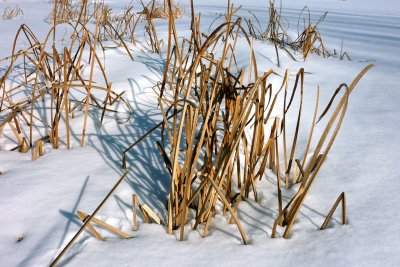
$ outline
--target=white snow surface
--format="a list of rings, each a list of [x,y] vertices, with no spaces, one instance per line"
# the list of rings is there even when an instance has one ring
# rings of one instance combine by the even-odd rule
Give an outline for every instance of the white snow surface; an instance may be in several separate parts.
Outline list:
[[[202,231],[186,227],[186,241],[178,242],[178,232],[168,236],[162,225],[145,224],[139,216],[139,231],[132,231],[131,195],[136,194],[162,218],[166,218],[164,205],[169,188],[170,179],[155,145],[159,132],[152,134],[129,154],[129,175],[98,214],[99,218],[132,235],[132,239],[122,240],[103,230],[98,231],[107,239],[102,243],[85,231],[61,261],[61,266],[309,266],[400,266],[400,214],[397,210],[400,204],[400,177],[397,168],[400,158],[400,14],[399,1],[325,0],[283,1],[283,13],[295,28],[298,14],[304,5],[309,5],[313,19],[318,19],[324,10],[330,12],[320,27],[320,32],[330,50],[340,50],[341,42],[353,61],[321,57],[313,55],[305,62],[294,62],[281,50],[281,67],[277,68],[274,48],[265,42],[255,41],[254,45],[260,72],[273,69],[282,74],[289,68],[294,75],[301,66],[306,70],[305,103],[311,119],[317,85],[321,88],[321,107],[325,106],[336,87],[343,82],[349,83],[369,63],[375,64],[374,68],[364,76],[351,96],[348,110],[340,132],[302,208],[288,240],[282,238],[282,229],[278,229],[278,238],[270,239],[273,221],[277,215],[277,204],[273,173],[268,173],[257,186],[262,200],[258,203],[251,200],[241,203],[238,214],[250,241],[248,246],[243,245],[235,224],[229,225],[225,216],[219,214],[212,220],[209,237],[201,238]],[[134,111],[132,117],[122,124],[123,118],[107,117],[103,126],[97,123],[98,115],[92,113],[87,133],[87,146],[79,148],[80,133],[74,134],[73,150],[45,148],[45,156],[31,162],[31,155],[0,150],[0,222],[0,266],[47,266],[83,224],[74,215],[78,209],[91,214],[121,175],[121,152],[162,119],[157,104],[157,99],[151,86],[162,77],[165,54],[155,55],[130,46],[136,60],[132,62],[123,49],[105,50],[106,70],[114,90],[124,91]],[[41,39],[50,27],[43,21],[52,7],[47,1],[0,1],[0,13],[7,6],[22,6],[25,18],[9,21],[0,20],[0,59],[10,54],[13,39],[20,24],[27,23]],[[320,232],[319,228],[337,197],[343,190],[347,197],[348,224],[340,225],[340,211],[336,212],[327,230]],[[202,11],[202,21],[205,31],[216,15],[224,12],[226,1],[196,0],[196,11]],[[251,9],[262,20],[267,11],[267,1],[253,1],[235,0],[235,5],[243,5],[241,15],[248,16]],[[244,43],[238,46],[239,65],[246,67],[248,52]],[[189,32],[189,17],[177,20],[178,32]],[[167,26],[165,21],[157,21],[159,35],[166,40]],[[106,1],[118,8],[122,7],[130,1]],[[24,238],[19,242],[15,241],[21,234]]]

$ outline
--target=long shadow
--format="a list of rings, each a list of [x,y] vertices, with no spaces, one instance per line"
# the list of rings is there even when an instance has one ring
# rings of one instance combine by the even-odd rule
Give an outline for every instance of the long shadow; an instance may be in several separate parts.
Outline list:
[[[303,203],[302,208],[305,208],[309,210],[313,213],[319,216],[324,219],[327,216],[323,214],[315,209],[312,208],[306,204]],[[300,209],[300,215],[305,218],[312,224],[319,229],[320,227],[311,217],[307,215]],[[291,200],[291,198],[289,197],[282,196],[283,199],[287,201],[287,202]],[[333,218],[331,219],[337,222],[339,222],[335,219]],[[296,222],[298,219],[297,217]]]
[[[82,198],[88,182],[90,178],[90,176],[87,176],[82,187],[74,206],[73,207],[71,211],[69,212],[62,210],[59,211],[60,213],[66,217],[67,217],[68,221],[65,227],[64,226],[64,231],[61,239],[57,247],[58,248],[60,248],[63,243],[64,242],[69,229],[72,222],[73,222],[79,225],[79,220],[77,220],[75,213],[76,213],[78,206]]]
[[[252,226],[252,228],[261,230],[262,231],[266,233],[268,232],[265,229],[258,227],[253,223],[256,222],[261,225],[264,225],[271,229],[272,229],[272,226],[268,225],[267,222],[264,222],[258,219],[243,211],[238,210],[238,216],[240,216],[240,220]],[[265,219],[273,220],[273,216],[277,213],[271,209],[264,206],[258,205],[255,202],[251,201],[246,201],[253,211],[256,211],[262,214]],[[244,215],[248,219],[250,220],[246,221]]]
[[[72,223],[74,223],[80,226],[79,222],[74,215],[79,204],[82,198],[88,183],[90,177],[88,176],[87,176],[83,185],[76,201],[75,204],[70,212],[62,210],[59,210],[60,214],[66,217],[67,217],[68,221],[66,225],[61,239],[57,247],[59,249],[65,240],[67,234],[70,227]],[[17,265],[20,266],[29,266],[29,260],[32,259],[35,254],[37,250],[36,247],[38,248],[43,246],[43,243],[47,243],[48,242],[48,238],[52,233],[56,232],[59,227],[58,225],[54,225],[42,238],[37,244],[31,251],[28,256],[27,256]]]
[[[122,153],[129,145],[138,139],[161,120],[160,112],[154,101],[138,101],[137,98],[142,94],[146,93],[138,80],[129,77],[130,91],[125,93],[133,97],[130,103],[133,111],[130,118],[122,123],[119,123],[113,128],[96,125],[95,129],[95,133],[87,135],[88,139],[88,145],[95,149],[107,165],[117,173],[122,174],[121,162]],[[155,142],[160,139],[160,129],[157,129],[134,148],[126,154],[126,161],[128,168],[128,175],[125,181],[132,189],[132,193],[136,194],[142,202],[147,204],[160,214],[165,214],[165,204],[171,181],[170,176],[166,169]],[[161,79],[164,68],[164,60],[157,55],[158,57],[142,54],[137,57],[137,60],[143,63],[154,75],[140,77],[147,79],[146,83],[154,84],[158,82],[151,78],[155,76]],[[92,121],[100,121],[100,114],[97,112],[91,112],[90,114]],[[116,119],[107,114],[104,121]],[[120,205],[121,210],[125,212],[124,205]]]

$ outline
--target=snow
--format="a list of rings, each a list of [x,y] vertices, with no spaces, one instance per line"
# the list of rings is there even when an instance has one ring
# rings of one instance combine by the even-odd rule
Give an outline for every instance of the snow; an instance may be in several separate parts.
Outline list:
[[[282,4],[283,8],[301,9],[306,5],[314,10],[327,11],[339,11],[351,14],[359,14],[378,15],[376,14],[385,15],[393,15],[398,17],[400,14],[400,4],[398,1],[390,0],[383,0],[379,1],[369,0],[305,0],[301,1],[293,0],[285,0],[280,1],[276,0],[275,2],[276,8]],[[270,0],[231,0],[231,3],[245,7],[264,9],[268,4]],[[201,3],[201,5],[207,5],[221,7],[221,3],[227,3],[228,1],[203,0],[199,1],[194,1],[194,3]],[[180,3],[188,4],[191,0],[181,0]]]
[[[329,49],[340,51],[341,41],[353,61],[324,58],[313,55],[305,62],[294,62],[281,50],[281,68],[277,68],[274,48],[265,42],[255,41],[254,47],[260,72],[273,68],[282,74],[288,67],[293,75],[301,66],[307,71],[305,105],[312,111],[316,87],[321,86],[321,107],[326,104],[333,91],[342,82],[350,82],[370,61],[376,65],[361,81],[350,98],[349,108],[340,132],[295,224],[289,241],[284,239],[280,228],[276,239],[270,238],[273,221],[277,215],[275,194],[270,185],[276,181],[270,172],[258,185],[262,202],[248,201],[241,203],[238,215],[251,243],[247,246],[242,245],[240,236],[235,225],[228,225],[226,218],[220,213],[212,220],[209,237],[201,238],[201,229],[194,231],[186,227],[186,241],[178,242],[178,232],[170,237],[161,225],[145,224],[139,216],[139,231],[131,231],[131,196],[134,192],[162,218],[166,216],[164,207],[170,180],[155,144],[159,136],[157,130],[128,154],[129,175],[100,212],[97,217],[132,235],[133,239],[121,240],[105,230],[98,230],[107,240],[101,243],[85,231],[61,262],[64,266],[94,265],[101,266],[185,266],[242,266],[246,264],[253,266],[395,266],[400,264],[400,215],[396,210],[400,202],[400,187],[397,167],[399,160],[400,90],[400,5],[398,1],[324,0],[284,1],[283,13],[288,16],[289,22],[295,28],[298,13],[305,4],[309,6],[313,19],[317,19],[325,10],[329,12],[327,18],[320,26],[320,31]],[[0,245],[1,266],[47,266],[73,236],[82,224],[74,215],[77,209],[91,214],[121,175],[121,152],[162,119],[157,108],[157,99],[151,87],[162,75],[165,54],[158,56],[130,46],[136,61],[131,61],[123,49],[110,49],[105,52],[107,74],[115,90],[124,90],[134,111],[131,118],[125,123],[126,113],[117,118],[107,117],[104,126],[97,125],[95,113],[89,122],[86,147],[79,148],[80,133],[74,134],[73,150],[45,148],[45,155],[33,162],[30,155],[0,150]],[[10,54],[13,39],[20,24],[27,23],[41,39],[50,27],[43,21],[51,8],[49,1],[0,1],[0,12],[7,6],[19,4],[24,10],[24,19],[0,22],[0,59]],[[335,215],[327,230],[318,231],[327,213],[339,194],[345,190],[347,198],[348,225],[339,224],[340,212]],[[217,14],[225,11],[224,1],[196,1],[196,10],[202,12],[204,31]],[[251,1],[235,0],[236,5],[244,5],[241,14],[248,17],[248,9],[259,15],[266,14],[267,1]],[[187,33],[189,21],[187,17],[177,21],[178,32]],[[167,26],[164,21],[156,21],[160,37],[166,40]],[[238,61],[246,68],[248,54],[243,43],[238,49],[244,51]],[[118,8],[130,1],[107,1]],[[23,239],[17,243],[16,238],[21,235]]]

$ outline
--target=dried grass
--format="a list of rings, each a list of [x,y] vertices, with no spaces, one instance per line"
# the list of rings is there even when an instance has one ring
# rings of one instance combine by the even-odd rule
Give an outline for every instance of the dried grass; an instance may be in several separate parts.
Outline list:
[[[179,44],[173,16],[169,17],[169,34],[167,64],[163,80],[159,85],[159,103],[164,119],[158,126],[162,126],[162,135],[158,147],[167,169],[171,176],[171,187],[168,199],[168,206],[167,232],[171,234],[173,230],[180,229],[180,240],[184,240],[184,229],[189,219],[195,219],[194,229],[203,224],[203,236],[207,235],[211,219],[216,215],[217,205],[222,206],[223,213],[230,212],[230,222],[236,223],[244,244],[249,243],[238,218],[237,213],[241,201],[252,196],[254,200],[258,200],[256,180],[262,179],[267,167],[277,174],[278,209],[279,215],[275,222],[273,236],[275,236],[277,225],[286,226],[284,237],[288,237],[296,217],[309,190],[336,137],[346,112],[349,95],[359,80],[372,65],[359,74],[350,86],[340,85],[318,121],[326,115],[339,91],[346,89],[323,131],[323,135],[319,138],[313,137],[318,107],[318,98],[317,94],[312,126],[308,133],[308,143],[301,159],[294,158],[300,148],[297,143],[299,137],[303,113],[304,69],[298,71],[294,85],[289,85],[289,71],[286,72],[280,88],[275,88],[267,81],[275,73],[271,70],[259,77],[251,40],[242,26],[240,18],[233,20],[238,9],[229,6],[224,22],[220,25],[208,36],[200,34],[199,17],[195,17],[192,11],[191,38]],[[247,40],[251,56],[248,83],[244,84],[244,73],[235,66],[235,45],[240,35]],[[298,192],[284,209],[282,201],[282,182],[288,187],[295,183],[301,183]],[[270,117],[279,97],[284,97],[283,119]],[[292,140],[287,140],[288,132],[286,120],[294,114],[296,123]],[[311,158],[306,158],[311,142],[318,144]],[[125,155],[137,142],[123,152],[123,167],[126,167]],[[222,52],[215,52],[216,47],[223,47]],[[279,155],[283,155],[284,165],[280,162]],[[298,110],[292,110],[297,101]]]
[[[329,56],[329,53],[325,47],[320,34],[319,33],[317,28],[320,23],[326,18],[327,12],[324,13],[315,24],[312,24],[311,19],[310,12],[307,6],[302,9],[299,15],[298,26],[299,26],[301,17],[303,12],[307,12],[308,16],[308,20],[304,20],[303,27],[303,32],[299,33],[297,39],[289,45],[295,50],[303,51],[302,52],[305,61],[309,55],[313,53],[324,56],[325,57]]]
[[[269,0],[269,9],[267,29],[263,31],[259,19],[254,14],[250,12],[256,21],[255,25],[250,19],[246,19],[249,34],[256,39],[267,40],[274,44],[276,48],[278,46],[286,51],[292,59],[296,60],[292,53],[287,49],[289,48],[296,52],[301,52],[303,60],[306,60],[310,54],[314,53],[326,57],[331,56],[331,55],[324,45],[322,38],[318,30],[318,25],[325,19],[327,12],[324,13],[315,24],[312,23],[309,9],[306,5],[301,11],[298,18],[298,29],[297,36],[294,41],[290,36],[288,32],[289,27],[286,19],[282,14],[282,10],[275,7],[275,0]],[[307,18],[303,20],[301,33],[299,28],[301,24],[301,19],[305,14]],[[344,56],[341,52],[340,58],[343,59]],[[279,58],[278,51],[276,52],[279,63]]]
[[[69,22],[76,20],[79,16],[80,12],[82,8],[82,3],[79,3],[79,1],[75,3],[71,0],[51,0],[54,4],[53,8],[51,12],[47,18],[46,17],[45,21],[51,24],[59,24]],[[81,2],[85,2],[87,1],[83,1]]]
[[[185,13],[185,9],[183,5],[179,4],[175,4],[172,0],[171,3],[171,8],[168,7],[169,3],[168,2],[170,1],[164,0],[162,1],[152,0],[148,5],[144,5],[142,1],[141,2],[143,6],[144,7],[142,12],[141,13],[153,19],[161,18],[162,19],[168,19],[169,17],[169,13],[171,10],[174,17],[175,18],[179,18],[183,17]]]
[[[113,91],[105,73],[103,65],[96,51],[99,28],[98,19],[95,33],[90,33],[84,25],[78,24],[70,27],[75,36],[70,45],[60,47],[54,38],[57,26],[56,22],[43,42],[39,41],[27,25],[22,25],[16,35],[11,57],[1,60],[9,64],[0,80],[0,136],[8,129],[13,132],[15,141],[18,145],[13,149],[25,153],[36,144],[43,141],[52,143],[53,148],[58,148],[60,143],[59,138],[60,127],[64,127],[66,134],[65,144],[67,148],[71,148],[70,135],[70,120],[74,118],[75,113],[84,112],[82,131],[81,145],[84,145],[89,109],[98,109],[101,113],[101,123],[106,112],[116,112],[111,109],[119,102],[127,103],[122,97]],[[102,80],[94,80],[93,73],[95,68],[101,69]],[[23,40],[30,46],[17,50],[16,44]],[[88,63],[84,63],[84,51],[89,52]],[[49,134],[42,136],[34,135],[37,129],[41,129],[39,134],[44,132]],[[83,73],[85,66],[90,68],[89,76]],[[36,148],[33,159],[37,158]],[[11,78],[15,83],[8,82]],[[51,36],[53,36],[53,43],[51,43]],[[76,95],[82,98],[77,100]]]
[[[24,15],[24,13],[22,9],[17,5],[17,6],[13,8],[9,7],[6,7],[3,12],[2,19],[4,20],[8,20],[19,19],[23,17]]]

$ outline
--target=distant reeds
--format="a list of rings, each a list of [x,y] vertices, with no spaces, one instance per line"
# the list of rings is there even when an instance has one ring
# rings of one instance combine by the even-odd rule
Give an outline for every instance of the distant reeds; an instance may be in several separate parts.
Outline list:
[[[22,10],[18,5],[13,8],[9,7],[6,7],[3,12],[2,19],[5,20],[10,20],[22,18],[24,14],[23,10]]]
[[[300,19],[303,12],[307,12],[308,16],[308,20],[304,20],[303,27],[303,32],[299,33],[297,39],[289,45],[295,50],[299,50],[302,51],[304,60],[312,53],[324,56],[325,57],[329,56],[329,53],[325,47],[320,34],[319,33],[317,28],[320,23],[326,18],[327,12],[324,13],[315,24],[312,24],[311,19],[310,12],[307,6],[299,13],[298,28],[300,24]]]
[[[176,18],[180,18],[185,14],[185,10],[183,5],[174,3],[175,2],[171,1],[170,5],[167,0],[158,1],[156,0],[152,0],[149,4],[145,5],[141,0],[141,2],[144,8],[142,12],[141,13],[153,19],[160,18],[164,19],[168,19],[169,18],[169,14],[171,11],[175,19]],[[168,8],[169,4],[171,7],[171,9]]]
[[[267,40],[274,44],[276,48],[278,46],[286,51],[292,59],[295,59],[292,52],[288,51],[300,52],[303,60],[306,60],[312,53],[327,57],[331,55],[324,45],[322,38],[318,30],[318,25],[325,19],[327,12],[324,13],[315,24],[312,23],[309,9],[307,6],[302,9],[299,14],[297,26],[297,37],[293,38],[289,33],[289,23],[283,14],[281,8],[278,10],[275,6],[275,0],[269,0],[269,10],[266,30],[264,30],[257,16],[250,12],[256,22],[255,24],[251,19],[246,19],[247,27],[250,35],[256,39]],[[305,20],[302,15],[307,15]],[[300,30],[301,24],[302,26],[302,30]]]

